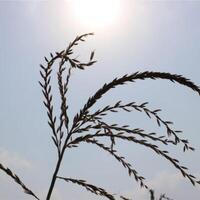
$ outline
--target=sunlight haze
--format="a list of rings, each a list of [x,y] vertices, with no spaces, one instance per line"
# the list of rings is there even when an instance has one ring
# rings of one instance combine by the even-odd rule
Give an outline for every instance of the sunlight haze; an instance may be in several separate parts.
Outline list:
[[[107,27],[117,25],[117,21],[119,20],[121,12],[122,12],[122,6],[121,8],[122,1],[120,0],[75,0],[71,1],[71,11],[73,15],[74,13],[74,18],[80,26],[84,26],[88,28],[98,29],[101,28],[106,30]]]

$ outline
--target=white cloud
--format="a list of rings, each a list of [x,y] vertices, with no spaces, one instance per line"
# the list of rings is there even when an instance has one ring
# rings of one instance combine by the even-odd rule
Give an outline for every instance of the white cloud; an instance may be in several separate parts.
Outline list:
[[[182,182],[184,178],[182,177],[180,173],[172,173],[167,171],[163,171],[159,173],[158,173],[153,180],[148,183],[152,188],[161,189],[166,188],[166,186],[167,186],[169,190],[173,190]]]
[[[146,182],[149,187],[155,190],[155,196],[158,197],[162,194],[165,193],[167,197],[168,196],[173,199],[178,199],[187,200],[190,196],[191,198],[192,199],[196,199],[200,194],[200,190],[197,185],[197,187],[193,187],[186,179],[182,177],[180,173],[176,172],[178,173],[167,171],[163,171],[158,173],[157,174],[151,181]],[[138,187],[138,188],[131,191],[127,191],[123,194],[131,198],[141,200],[145,200],[150,199],[150,195],[147,191],[146,189],[142,189]],[[199,176],[198,174],[197,177]]]
[[[30,168],[32,166],[31,162],[23,158],[18,154],[14,152],[10,152],[7,150],[3,148],[0,148],[0,162],[7,167],[11,168],[12,167],[17,168],[15,167],[19,168],[17,167],[23,168],[21,167],[26,168]]]

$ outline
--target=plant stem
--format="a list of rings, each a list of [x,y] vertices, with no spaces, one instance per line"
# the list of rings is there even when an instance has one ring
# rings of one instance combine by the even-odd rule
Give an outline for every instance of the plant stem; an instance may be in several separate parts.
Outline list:
[[[60,157],[58,159],[56,167],[53,175],[51,183],[49,189],[46,199],[46,200],[50,200],[51,195],[56,181],[56,179],[60,166],[64,153],[64,151],[62,151]]]
[[[66,147],[66,145],[68,141],[71,136],[72,132],[72,129],[68,134],[68,136],[66,138],[63,146],[62,149],[60,156],[59,158],[58,156],[58,160],[56,166],[51,182],[47,195],[46,200],[50,200],[52,192],[53,192],[53,190],[56,180],[58,172],[60,168],[61,163],[63,158]]]

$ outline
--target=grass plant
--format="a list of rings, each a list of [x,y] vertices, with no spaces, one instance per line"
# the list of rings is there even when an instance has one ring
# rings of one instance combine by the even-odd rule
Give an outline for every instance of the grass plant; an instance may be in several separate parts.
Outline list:
[[[51,129],[51,137],[57,152],[57,160],[46,197],[46,200],[50,200],[54,189],[56,181],[62,181],[75,184],[85,188],[88,191],[96,195],[99,195],[111,200],[117,199],[116,195],[108,192],[104,189],[81,179],[77,179],[60,175],[59,170],[65,154],[69,148],[76,148],[81,143],[93,144],[102,150],[108,153],[120,164],[127,170],[128,175],[133,177],[140,186],[146,188],[150,193],[151,200],[155,200],[154,192],[148,185],[145,180],[130,163],[130,162],[118,153],[115,147],[118,140],[126,141],[132,144],[136,143],[141,145],[164,158],[169,162],[187,179],[194,185],[200,184],[200,181],[190,173],[188,169],[184,166],[166,150],[162,150],[159,144],[167,146],[172,145],[177,146],[182,145],[184,152],[189,150],[194,151],[194,149],[187,140],[180,137],[181,130],[173,130],[172,122],[164,119],[160,115],[161,109],[150,109],[147,101],[139,104],[134,102],[125,103],[120,101],[102,108],[93,112],[91,110],[95,103],[107,93],[114,88],[129,82],[133,83],[139,80],[144,80],[148,79],[157,80],[157,79],[168,80],[174,83],[182,85],[190,89],[200,95],[200,88],[190,80],[180,75],[163,72],[150,72],[152,71],[137,72],[117,78],[108,83],[106,83],[92,96],[88,98],[88,100],[76,115],[70,120],[68,113],[68,89],[72,71],[76,69],[85,70],[97,62],[94,59],[94,51],[92,51],[87,62],[83,62],[75,58],[73,48],[81,42],[85,41],[86,37],[93,35],[93,32],[76,37],[65,50],[52,54],[50,52],[50,58],[45,57],[45,64],[40,66],[41,81],[39,81],[44,98],[43,102],[47,112],[48,122]],[[160,135],[154,132],[149,133],[140,128],[132,128],[128,125],[110,124],[105,121],[104,116],[113,112],[121,114],[122,110],[126,112],[132,112],[134,111],[143,113],[150,118],[154,119],[159,127],[163,127],[166,131],[166,135]],[[52,76],[52,70],[56,70],[56,63],[58,63],[57,74],[57,82],[60,98],[60,105],[59,116],[56,117],[53,103],[52,84],[51,80]],[[0,164],[0,169],[13,179],[16,183],[20,185],[26,194],[32,195],[36,200],[41,199],[27,187],[16,174],[2,164]],[[170,199],[163,194],[159,198],[159,200],[166,199]],[[118,197],[124,200],[129,200],[123,196]],[[102,138],[107,138],[110,140],[102,140]]]

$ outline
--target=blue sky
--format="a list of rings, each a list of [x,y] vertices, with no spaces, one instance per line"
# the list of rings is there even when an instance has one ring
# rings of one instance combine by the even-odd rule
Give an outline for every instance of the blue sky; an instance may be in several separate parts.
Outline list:
[[[0,162],[11,168],[37,193],[41,196],[45,195],[56,160],[56,153],[50,137],[51,133],[47,123],[46,112],[42,104],[42,95],[38,84],[39,76],[39,64],[44,62],[43,57],[50,53],[64,49],[75,36],[87,32],[95,32],[95,36],[88,38],[87,42],[80,45],[76,52],[84,60],[94,48],[96,52],[95,58],[99,61],[96,65],[84,71],[73,71],[69,92],[70,116],[74,115],[84,104],[91,95],[106,82],[110,82],[113,78],[139,71],[164,71],[183,75],[191,79],[199,85],[200,63],[200,43],[199,39],[200,31],[199,21],[200,17],[200,3],[196,1],[139,1],[123,0],[121,8],[121,14],[118,22],[105,28],[86,27],[74,18],[73,11],[70,1],[50,1],[0,1],[0,89],[1,93],[0,104],[0,137]],[[184,131],[184,135],[197,150],[193,153],[182,154],[181,149],[171,149],[172,155],[176,156],[200,178],[200,126],[199,122],[200,108],[198,95],[184,87],[165,81],[137,81],[139,82],[115,89],[99,101],[96,108],[114,103],[118,100],[142,102],[148,101],[151,108],[162,108],[162,117],[174,122],[176,128]],[[110,157],[94,147],[82,145],[79,149],[70,150],[66,155],[61,172],[63,175],[85,179],[105,188],[114,193],[119,193],[142,200],[148,199],[146,193],[140,190],[134,180],[129,178],[125,170]],[[140,173],[147,178],[147,182],[157,189],[158,193],[167,193],[171,198],[184,200],[191,199],[195,200],[199,199],[200,191],[199,187],[192,187],[190,183],[181,177],[180,173],[162,158],[139,146],[123,143],[119,147],[123,155],[127,157]],[[100,199],[71,184],[62,183],[58,181],[54,195],[55,200],[72,199]],[[20,188],[0,171],[0,199],[7,200],[23,200],[32,198],[22,193]],[[127,116],[124,112],[122,117],[113,116],[110,121],[114,119],[124,124],[128,123],[135,127],[142,127],[150,131],[158,130],[153,120],[149,121],[145,116],[135,113]]]

